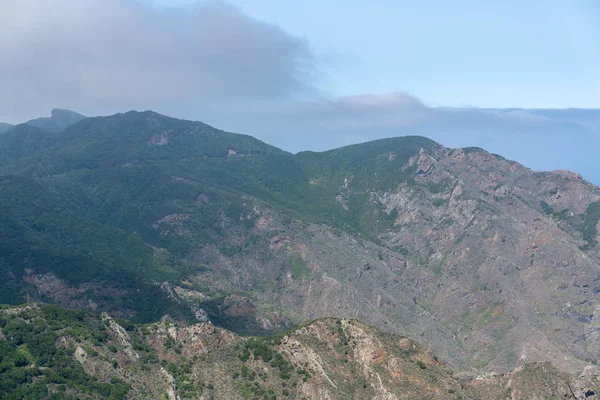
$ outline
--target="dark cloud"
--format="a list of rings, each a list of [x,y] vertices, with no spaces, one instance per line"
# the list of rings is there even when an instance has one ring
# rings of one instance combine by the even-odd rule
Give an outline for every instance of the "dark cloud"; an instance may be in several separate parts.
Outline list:
[[[307,83],[313,77],[315,60],[306,42],[290,35],[279,28],[250,18],[232,6],[216,1],[203,2],[193,9],[157,9],[145,3],[128,0],[2,0],[0,11],[0,118],[12,122],[44,114],[53,107],[71,108],[88,114],[150,108],[165,112],[187,113],[220,103],[279,100],[301,95],[313,90]]]

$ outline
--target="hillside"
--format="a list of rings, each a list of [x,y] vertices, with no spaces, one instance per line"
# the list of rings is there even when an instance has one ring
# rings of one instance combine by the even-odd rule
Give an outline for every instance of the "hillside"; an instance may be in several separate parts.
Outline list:
[[[538,173],[479,148],[449,149],[423,137],[392,138],[319,153],[290,154],[248,136],[223,132],[199,122],[176,120],[151,112],[130,112],[113,116],[82,119],[56,135],[50,143],[22,151],[24,140],[0,141],[5,157],[1,160],[4,190],[0,191],[0,201],[7,224],[6,238],[16,237],[23,248],[14,254],[4,250],[2,293],[12,293],[5,301],[15,305],[27,298],[101,311],[147,323],[166,314],[180,321],[206,320],[243,334],[270,335],[320,317],[356,318],[387,332],[408,336],[431,347],[441,360],[458,369],[502,373],[532,362],[551,362],[562,371],[579,372],[600,358],[596,296],[600,288],[598,228],[600,217],[600,190],[575,174],[562,171]],[[37,255],[58,250],[61,262],[45,263]],[[40,198],[49,198],[48,209],[39,202]],[[149,294],[135,301],[138,290]]]
[[[52,109],[50,117],[45,117],[37,118],[27,121],[23,124],[15,125],[0,122],[0,134],[5,133],[20,125],[26,125],[30,127],[35,128],[48,133],[58,133],[62,132],[68,127],[85,118],[85,116],[70,110],[62,109]]]
[[[180,276],[185,267],[176,261],[170,261],[156,253],[141,241],[117,229],[102,225],[72,213],[63,206],[64,200],[55,194],[47,191],[34,181],[14,176],[1,176],[0,181],[0,267],[3,289],[0,293],[0,303],[15,304],[26,302],[26,293],[23,288],[34,286],[40,299],[53,301],[70,308],[86,308],[107,310],[122,316],[137,315],[138,319],[144,321],[156,320],[166,313],[182,314],[176,305],[162,296],[162,290],[152,282]],[[183,308],[183,315],[191,314],[187,308]],[[76,290],[71,285],[79,285]]]
[[[10,129],[0,137],[0,165],[6,164],[34,154],[53,144],[56,139],[55,135],[40,129],[36,127],[25,124],[20,124]]]
[[[60,133],[70,126],[85,118],[85,116],[70,110],[62,109],[52,109],[50,117],[43,117],[30,120],[25,123],[28,125],[33,126],[48,132],[55,133]]]
[[[3,399],[39,398],[68,399],[140,399],[144,398],[167,399],[346,399],[506,399],[525,400],[554,398],[569,399],[595,399],[596,385],[589,374],[576,378],[560,372],[548,364],[532,364],[505,375],[457,378],[452,371],[425,347],[407,338],[382,333],[354,320],[320,319],[280,336],[263,338],[242,337],[209,324],[198,324],[184,327],[165,322],[138,326],[109,316],[69,311],[53,306],[31,304],[23,307],[0,310],[0,391]]]
[[[0,121],[0,134],[2,134],[8,131],[13,128],[13,125],[6,123],[1,123]]]

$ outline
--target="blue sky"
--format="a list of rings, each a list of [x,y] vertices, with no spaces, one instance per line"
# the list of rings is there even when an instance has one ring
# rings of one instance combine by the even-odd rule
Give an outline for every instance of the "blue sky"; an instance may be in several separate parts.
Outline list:
[[[523,1],[472,1],[334,0],[324,1],[232,0],[235,4],[251,17],[277,25],[294,35],[305,39],[320,57],[324,75],[319,86],[328,94],[342,96],[364,93],[385,93],[399,90],[408,92],[433,105],[453,106],[555,108],[573,107],[600,108],[600,1],[533,0]],[[174,6],[196,3],[193,1],[161,0],[162,4]]]
[[[419,135],[429,137],[448,147],[477,146],[517,161],[535,170],[569,169],[582,174],[587,179],[600,185],[600,169],[595,161],[600,140],[600,2],[589,0],[468,1],[338,0],[318,1],[234,0],[3,0],[0,4],[0,39],[0,62],[0,121],[14,123],[49,114],[51,108],[68,108],[90,116],[149,109],[175,117],[199,120],[225,130],[249,134],[288,151],[321,150],[392,136]]]

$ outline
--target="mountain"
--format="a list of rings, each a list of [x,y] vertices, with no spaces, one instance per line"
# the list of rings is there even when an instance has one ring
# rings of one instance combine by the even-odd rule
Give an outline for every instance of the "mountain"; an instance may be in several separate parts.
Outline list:
[[[0,161],[5,187],[0,192],[7,240],[15,237],[21,248],[13,252],[9,245],[3,252],[1,293],[12,293],[5,301],[16,305],[26,298],[101,311],[147,323],[165,314],[178,321],[207,320],[241,334],[270,335],[320,317],[356,318],[386,332],[404,335],[430,346],[439,358],[458,370],[503,373],[534,362],[552,362],[560,371],[580,372],[600,358],[599,323],[596,298],[600,288],[598,229],[600,218],[600,190],[572,172],[560,171],[538,173],[479,148],[449,149],[423,137],[404,137],[380,140],[321,153],[290,154],[248,136],[224,132],[199,122],[172,119],[149,111],[83,119],[55,136],[51,143]],[[39,252],[59,252],[61,261],[45,262]],[[50,205],[39,204],[47,197]]]
[[[53,143],[56,139],[56,135],[27,124],[19,124],[0,136],[0,165],[8,163],[36,153]]]
[[[43,117],[30,120],[25,123],[49,132],[58,133],[63,131],[70,126],[86,117],[73,111],[64,109],[52,109],[50,117]]]
[[[13,128],[13,125],[5,123],[0,123],[0,134],[2,134],[8,131]]]
[[[503,375],[459,377],[424,346],[408,338],[385,334],[354,320],[342,319],[321,319],[276,337],[242,337],[209,324],[180,326],[165,322],[139,326],[109,316],[70,311],[54,306],[32,304],[27,306],[0,310],[0,390],[4,399],[35,398],[181,399],[186,398],[245,399],[417,399],[510,399],[520,400],[543,399],[596,399],[597,383],[588,376],[575,377],[562,373],[548,364],[531,364]]]
[[[30,120],[24,123],[32,127],[34,127],[46,132],[53,133],[60,133],[70,126],[80,121],[86,117],[71,110],[61,109],[52,109],[50,117],[42,117]],[[0,134],[1,134],[11,131],[16,126],[9,124],[0,122]]]
[[[0,273],[3,289],[0,293],[0,303],[16,304],[25,302],[27,294],[25,288],[30,285],[37,289],[36,296],[43,300],[49,299],[71,308],[87,308],[108,310],[119,316],[136,315],[139,321],[156,320],[166,313],[189,315],[189,309],[178,310],[178,306],[161,296],[162,291],[153,279],[161,281],[179,276],[185,267],[160,255],[138,239],[115,228],[100,224],[73,213],[64,207],[65,200],[44,189],[35,181],[16,176],[1,176],[0,181],[0,221]],[[172,266],[177,266],[180,271],[174,271]],[[75,290],[68,285],[79,285]]]

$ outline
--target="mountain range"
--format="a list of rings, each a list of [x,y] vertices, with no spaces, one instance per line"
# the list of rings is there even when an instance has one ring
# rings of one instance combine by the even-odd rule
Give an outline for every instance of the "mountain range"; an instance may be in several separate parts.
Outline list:
[[[596,300],[600,287],[598,233],[600,217],[600,189],[569,171],[537,172],[479,148],[448,149],[424,137],[413,136],[385,139],[323,152],[288,153],[246,135],[224,132],[199,122],[174,119],[149,111],[88,118],[68,111],[54,111],[52,118],[10,127],[0,138],[0,303],[51,302],[67,308],[88,310],[141,323],[164,321],[188,323],[208,322],[238,334],[275,335],[318,318],[331,317],[360,320],[388,334],[402,335],[430,347],[439,359],[459,372],[503,374],[532,363],[549,362],[561,373],[592,373],[600,356],[600,312]]]
[[[63,131],[71,125],[85,118],[85,116],[70,110],[64,109],[52,109],[50,117],[42,117],[33,119],[26,122],[24,124],[38,128],[51,133],[59,133]],[[4,133],[15,127],[10,124],[0,122],[0,134]]]

